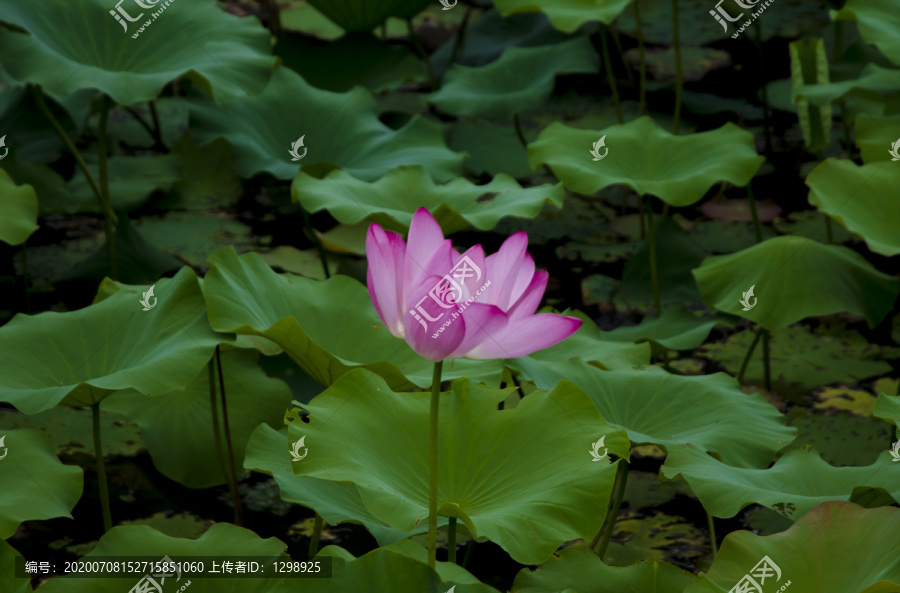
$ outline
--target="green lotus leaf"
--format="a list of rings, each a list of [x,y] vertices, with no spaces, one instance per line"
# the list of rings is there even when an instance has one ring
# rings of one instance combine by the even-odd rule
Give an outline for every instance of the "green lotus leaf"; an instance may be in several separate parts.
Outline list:
[[[4,71],[0,76],[4,83],[0,97],[0,136],[5,138],[4,154],[8,150],[9,154],[5,156],[4,169],[15,156],[27,163],[45,163],[55,161],[64,145],[57,131],[37,106],[35,89],[31,85],[22,83],[12,78]],[[78,136],[81,122],[73,121],[76,116],[67,111],[65,104],[45,91],[44,101],[47,107],[63,128],[65,132],[71,136]],[[80,98],[86,93],[76,93]]]
[[[896,535],[900,525],[900,510],[893,508],[866,509],[848,502],[828,502],[817,507],[802,517],[785,532],[763,537],[742,530],[733,532],[726,537],[708,573],[701,573],[683,593],[720,593],[732,589],[766,557],[779,568],[780,573],[768,570],[768,576],[762,584],[766,591],[779,591],[795,581],[799,591],[841,591],[865,593],[889,593],[900,590],[900,564],[897,560],[900,549]]]
[[[650,365],[651,351],[649,344],[633,344],[606,340],[594,321],[581,311],[566,311],[567,315],[582,319],[582,325],[573,335],[558,344],[529,355],[509,360],[507,365],[521,372],[524,379],[534,381],[541,389],[550,389],[560,378],[555,370],[558,364],[566,362],[575,357],[580,357],[603,369],[613,370],[628,369]]]
[[[273,268],[277,267],[293,274],[305,276],[318,280],[326,279],[320,255],[317,249],[300,250],[290,246],[285,245],[274,248],[270,251],[260,253],[264,261]],[[338,261],[326,255],[326,260],[330,275],[336,275],[338,268]]]
[[[230,143],[234,153],[234,167],[242,178],[264,171],[280,179],[292,179],[301,166],[321,172],[340,167],[356,178],[371,181],[378,179],[385,171],[401,165],[421,164],[436,181],[446,182],[460,173],[463,156],[446,149],[440,125],[417,116],[399,130],[392,130],[378,120],[370,91],[359,88],[341,94],[315,88],[293,71],[281,66],[275,70],[269,83],[261,94],[239,99],[229,105],[216,107],[208,98],[200,96],[191,100],[191,126],[198,138],[205,143],[223,135]],[[303,147],[297,149],[304,159],[293,163],[289,150],[301,136],[304,140]],[[335,105],[341,106],[336,116]]]
[[[528,145],[529,165],[534,169],[543,164],[548,164],[556,176],[571,190],[590,195],[610,185],[624,184],[632,188],[640,195],[651,194],[676,207],[691,205],[701,199],[709,188],[718,182],[725,181],[741,186],[748,183],[765,159],[756,154],[753,135],[731,123],[715,130],[683,136],[675,136],[660,127],[646,116],[622,125],[612,126],[603,130],[582,130],[555,123],[543,130],[536,141]],[[606,137],[605,146],[598,149],[600,155],[608,148],[606,156],[600,162],[594,162],[590,150],[601,137]]]
[[[217,523],[197,539],[170,537],[146,525],[116,526],[104,534],[95,548],[80,560],[88,562],[94,557],[113,557],[131,561],[135,557],[153,557],[161,561],[167,556],[174,562],[204,561],[206,574],[212,570],[212,560],[217,558],[217,567],[220,571],[222,559],[231,559],[242,556],[258,557],[257,561],[266,566],[266,576],[236,578],[232,575],[199,577],[190,574],[174,575],[155,579],[165,592],[178,591],[190,581],[187,589],[194,593],[269,593],[275,581],[272,562],[291,560],[284,551],[286,546],[274,537],[262,539],[252,531],[226,523]],[[111,578],[107,576],[72,578],[52,578],[40,587],[48,593],[120,593],[131,590],[143,579],[145,573],[140,572],[133,578]],[[151,586],[147,591],[154,592],[155,588]]]
[[[528,165],[526,149],[519,140],[512,125],[506,125],[480,120],[458,119],[450,129],[447,142],[452,150],[469,153],[469,157],[464,164],[466,169],[477,177],[485,173],[495,177],[502,173],[517,178],[529,177],[534,173]]]
[[[125,106],[154,99],[168,82],[185,75],[219,101],[258,92],[265,86],[277,59],[270,55],[270,35],[255,18],[239,18],[218,8],[214,0],[172,3],[163,10],[141,9],[131,3],[118,7],[129,15],[116,18],[111,14],[118,6],[105,0],[49,0],[39,3],[4,3],[0,8],[0,20],[22,28],[25,32],[6,27],[0,30],[0,61],[15,78],[35,82],[63,96],[84,89],[98,89]]]
[[[83,489],[83,474],[81,468],[62,464],[56,456],[56,452],[47,435],[37,429],[5,429],[0,432],[0,483],[3,487],[0,491],[0,540],[11,537],[24,520],[40,520],[62,517],[72,518],[70,512],[80,497]]]
[[[474,576],[462,567],[452,562],[436,562],[435,569],[443,582],[470,585],[480,585],[479,580]],[[407,539],[383,547],[382,549],[389,550],[399,553],[414,559],[422,563],[427,563],[427,548],[420,543]],[[328,546],[332,549],[341,549],[334,546]],[[445,534],[441,534],[438,536],[439,540]]]
[[[458,517],[475,537],[486,537],[506,550],[518,563],[535,564],[545,560],[564,542],[578,538],[589,539],[601,528],[616,468],[607,461],[592,464],[591,445],[602,437],[609,451],[626,458],[630,450],[624,431],[615,431],[603,420],[583,391],[564,381],[548,393],[531,393],[513,409],[498,411],[496,406],[512,391],[487,388],[464,378],[453,382],[453,392],[441,395],[438,504],[439,515]],[[429,393],[394,393],[383,379],[365,370],[355,370],[345,374],[306,406],[310,413],[308,424],[295,418],[289,428],[289,440],[293,443],[304,437],[308,455],[292,463],[295,474],[356,484],[366,507],[381,520],[403,531],[428,522],[428,444]]]
[[[900,169],[890,164],[875,163],[858,166],[854,162],[829,158],[819,164],[807,178],[806,183],[810,188],[809,201],[851,231],[862,236],[871,250],[886,256],[900,255],[900,237],[897,232],[897,222],[900,218],[900,201],[894,199],[895,189],[900,181]],[[890,144],[885,144],[882,148],[886,152]]]
[[[495,0],[495,5],[500,14],[504,16],[520,13],[543,12],[549,19],[555,28],[567,33],[571,33],[586,23],[596,21],[609,25],[617,18],[630,3],[630,0]]]
[[[38,428],[48,435],[55,448],[56,454],[67,461],[82,461],[90,457],[91,464],[95,455],[92,428],[92,413],[88,409],[57,406],[36,414],[28,415],[12,410],[0,410],[0,431],[12,428]],[[121,415],[101,410],[100,423],[103,453],[108,456],[133,456],[146,448],[140,433],[140,428]]]
[[[384,377],[393,388],[431,387],[433,364],[419,356],[401,339],[395,338],[383,326],[371,302],[367,289],[356,280],[340,274],[322,282],[290,274],[276,274],[256,252],[238,256],[233,248],[225,247],[213,254],[209,260],[212,265],[203,282],[211,325],[218,331],[264,337],[280,345],[307,374],[324,386],[332,384],[339,376],[356,367],[364,367]],[[466,375],[492,385],[499,385],[502,363],[498,360],[455,359],[444,365],[444,377],[448,380]],[[336,302],[341,302],[342,308],[333,307]]]
[[[622,327],[602,333],[603,339],[607,340],[632,342],[646,339],[671,349],[678,350],[690,350],[700,345],[705,341],[713,327],[717,325],[724,325],[733,326],[729,319],[722,315],[704,317],[696,315],[681,306],[672,306],[664,309],[660,317],[645,317],[639,325],[630,327]]]
[[[681,593],[694,576],[666,562],[647,561],[624,567],[609,566],[587,547],[568,547],[556,554],[535,571],[525,568],[517,575],[511,591],[517,593],[549,593],[570,589],[579,593],[603,593],[614,590],[619,593]]]
[[[177,154],[138,157],[120,156],[111,156],[108,160],[108,172],[110,199],[114,209],[131,210],[141,205],[157,190],[168,190],[180,177],[180,160]],[[43,213],[103,212],[103,207],[91,188],[79,167],[62,194],[52,194],[40,200]],[[87,155],[85,159],[94,179],[99,181],[99,168],[97,156]]]
[[[900,426],[900,396],[893,396],[883,393],[877,397],[873,413],[877,417],[882,418],[892,423],[897,426]]]
[[[405,532],[393,528],[376,517],[365,506],[357,488],[354,484],[315,478],[295,476],[291,466],[290,445],[286,427],[279,430],[265,424],[257,427],[248,441],[244,463],[245,468],[271,475],[279,486],[281,498],[286,501],[302,505],[315,510],[327,524],[332,525],[348,522],[362,524],[382,546],[400,541],[413,535],[427,530],[427,522]],[[439,521],[439,525],[446,525],[447,519],[443,516]]]
[[[104,400],[101,408],[122,414],[141,427],[142,434],[155,466],[165,476],[190,488],[207,488],[226,483],[226,475],[218,462],[211,422],[209,375],[208,369],[203,367],[192,381],[168,393],[150,397],[135,390],[128,390],[116,393]],[[268,377],[257,364],[258,353],[252,350],[229,350],[221,354],[229,418],[231,443],[237,460],[242,459],[251,434],[259,424],[281,426],[285,410],[290,406],[291,392],[285,382]],[[223,423],[221,406],[217,405],[219,422]],[[218,379],[214,379],[214,387],[218,395]]]
[[[796,429],[786,427],[784,417],[759,394],[745,395],[733,378],[723,373],[691,377],[670,374],[658,367],[650,366],[643,370],[627,369],[605,371],[590,363],[574,359],[566,362],[560,362],[535,379],[538,388],[544,389],[562,379],[572,381],[589,394],[606,422],[627,430],[630,441],[635,445],[649,443],[664,447],[670,452],[680,445],[692,443],[703,450],[716,453],[730,463],[744,467],[765,467],[776,452],[795,438]]]
[[[870,91],[887,94],[900,90],[900,71],[893,69],[885,68],[873,63],[868,63],[860,74],[858,79],[816,84],[807,84],[798,86],[793,89],[793,101],[805,100],[817,106],[823,106],[828,105],[849,95],[865,97],[873,95]]]
[[[880,351],[856,332],[844,337],[816,335],[804,326],[792,326],[773,330],[769,344],[770,373],[774,381],[787,387],[794,382],[810,390],[823,385],[834,383],[850,383],[889,372],[892,365],[883,359]],[[713,359],[724,368],[735,375],[739,372],[756,332],[749,329],[732,334],[725,342],[707,344],[699,354],[703,357]],[[745,377],[747,382],[762,384],[765,370],[761,356],[754,355],[748,363]]]
[[[285,578],[275,585],[268,593],[358,593],[362,591],[387,591],[410,592],[420,591],[447,592],[450,588],[444,577],[445,570],[440,566],[448,563],[438,563],[436,570],[431,568],[422,560],[412,557],[406,549],[388,548],[378,548],[356,559],[348,552],[336,546],[327,546],[315,558],[332,557],[332,579],[318,579]],[[455,593],[499,593],[493,587],[477,582],[470,582],[472,576],[459,567],[455,567],[468,576],[465,581],[456,580]]]
[[[25,242],[31,234],[39,228],[36,222],[39,208],[38,200],[33,187],[29,185],[23,185],[17,186],[5,170],[0,169],[0,240],[12,245],[18,245]]]
[[[234,172],[230,145],[221,137],[200,147],[190,134],[184,134],[174,146],[174,150],[181,158],[181,175],[173,185],[170,200],[157,202],[158,208],[200,210],[233,206],[241,195],[242,187]]]
[[[896,131],[900,125],[900,114],[877,116],[862,113],[855,118],[856,144],[860,150],[860,155],[864,164],[894,160],[888,149],[896,142],[898,134]]]
[[[531,48],[510,47],[496,60],[487,65],[475,68],[454,64],[447,72],[440,90],[429,95],[427,100],[444,112],[459,116],[481,117],[487,119],[508,119],[510,115],[540,106],[553,91],[556,75],[563,73],[595,73],[598,68],[598,56],[588,36],[581,36],[558,44]]]
[[[33,591],[30,582],[30,577],[15,577],[15,564],[18,558],[22,557],[20,553],[3,539],[0,537],[0,590],[9,593],[32,593]]]
[[[301,171],[292,183],[292,197],[311,213],[326,209],[341,223],[355,224],[367,218],[401,234],[407,234],[414,212],[422,206],[434,213],[446,236],[473,225],[480,230],[490,230],[505,216],[536,218],[545,202],[562,209],[564,190],[561,184],[523,188],[512,178],[502,173],[485,185],[475,185],[464,178],[457,178],[445,185],[436,185],[420,165],[392,169],[376,182],[370,183],[356,179],[344,171],[334,170],[320,180]]]
[[[825,462],[814,449],[794,449],[787,452],[769,469],[754,469],[733,467],[719,461],[692,445],[671,450],[660,472],[670,479],[682,475],[709,512],[716,517],[731,518],[748,505],[756,503],[776,511],[790,519],[796,519],[825,501],[851,500],[857,487],[883,488],[896,501],[900,500],[900,475],[891,466],[891,456],[884,450],[873,465],[858,467],[835,467]]]
[[[847,0],[843,7],[831,16],[835,20],[843,20],[856,21],[860,35],[866,42],[874,44],[885,56],[896,64],[900,65],[900,16],[891,0]]]
[[[411,18],[423,10],[430,2],[426,0],[385,0],[374,4],[363,0],[311,0],[309,3],[336,24],[347,31],[370,31],[382,23],[389,17],[393,16],[404,19]]]
[[[148,311],[144,311],[137,296],[123,291],[101,302],[76,311],[64,313],[46,312],[35,315],[18,314],[0,330],[0,351],[4,351],[4,371],[0,376],[0,397],[24,413],[33,414],[50,408],[62,402],[66,405],[89,405],[120,389],[134,388],[143,393],[154,395],[164,394],[189,383],[210,358],[217,343],[228,340],[228,336],[219,336],[210,329],[205,306],[196,275],[185,266],[171,279],[162,279],[156,284],[154,296],[156,304]]]
[[[115,145],[121,142],[130,146],[148,149],[156,148],[156,141],[154,137],[129,110],[121,106],[110,108],[107,125],[108,145]],[[159,97],[151,103],[155,107],[160,127],[160,134],[163,144],[168,147],[174,146],[188,126],[188,102],[182,97]],[[131,110],[140,115],[144,122],[152,122],[154,117],[150,108],[151,102],[131,106]],[[93,113],[89,121],[89,131],[94,134],[99,134],[100,113]]]
[[[887,313],[900,291],[900,280],[879,272],[859,254],[846,247],[822,244],[799,236],[784,236],[770,239],[738,253],[707,258],[693,273],[704,301],[711,307],[749,319],[770,330],[785,327],[806,317],[848,312],[865,317],[871,327],[876,325]],[[740,300],[754,286],[754,294],[746,300],[749,304],[757,303],[745,312]]]

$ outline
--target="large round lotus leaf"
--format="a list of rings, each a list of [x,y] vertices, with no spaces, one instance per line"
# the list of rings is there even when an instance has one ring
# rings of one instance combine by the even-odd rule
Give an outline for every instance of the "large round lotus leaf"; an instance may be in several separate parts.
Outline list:
[[[513,409],[498,411],[497,406],[511,391],[485,387],[466,379],[458,379],[450,393],[442,394],[440,407],[438,513],[459,518],[476,537],[486,537],[506,550],[518,563],[535,564],[546,560],[562,543],[578,538],[589,539],[601,528],[616,469],[607,459],[593,464],[590,445],[603,437],[608,451],[627,458],[630,449],[624,431],[616,431],[605,422],[584,393],[569,382],[562,382],[549,393],[532,392]],[[342,377],[306,406],[310,413],[308,424],[295,417],[289,428],[290,443],[304,438],[308,452],[302,460],[292,462],[295,474],[355,483],[365,504],[375,516],[400,530],[410,530],[428,520],[428,458],[429,392],[394,393],[381,378],[365,370],[354,370]]]
[[[608,25],[612,23],[626,7],[630,4],[631,0],[495,0],[494,4],[501,15],[506,16],[519,13],[540,12],[545,13],[555,28],[568,33],[573,32],[586,22],[599,21]]]
[[[21,556],[18,551],[5,541],[4,539],[0,538],[0,590],[9,593],[32,593],[33,590],[30,583],[30,577],[15,577],[15,563]]]
[[[705,341],[713,327],[719,324],[733,326],[730,320],[723,315],[707,316],[698,316],[681,306],[672,306],[665,309],[660,317],[645,317],[638,326],[622,327],[602,333],[603,339],[607,340],[633,342],[646,339],[657,343],[667,348],[678,350],[690,350],[700,345]]]
[[[690,205],[701,199],[709,188],[719,182],[728,181],[741,187],[748,183],[765,159],[755,152],[753,134],[729,122],[719,129],[683,136],[676,136],[659,127],[650,117],[645,116],[625,124],[613,126],[600,131],[571,128],[556,122],[543,130],[536,141],[528,145],[529,164],[533,169],[542,164],[548,164],[556,176],[571,190],[590,195],[610,185],[624,184],[632,188],[640,195],[651,194],[674,206],[680,207]],[[601,161],[595,161],[590,152],[594,143],[605,136],[605,146],[598,149],[599,155],[609,151]]]
[[[786,531],[769,536],[758,536],[743,530],[733,532],[726,536],[709,572],[700,574],[684,593],[720,593],[731,590],[767,557],[779,570],[755,571],[768,574],[761,584],[766,592],[781,591],[789,582],[793,585],[785,589],[805,592],[822,591],[865,593],[892,593],[900,590],[900,540],[896,537],[900,526],[900,510],[893,508],[865,509],[850,502],[828,502],[817,507],[801,518]],[[746,591],[756,591],[751,585]]]
[[[716,517],[731,518],[745,507],[753,503],[761,504],[794,520],[825,501],[850,500],[858,487],[883,488],[896,501],[900,501],[900,475],[891,464],[891,458],[885,450],[874,464],[861,467],[835,467],[822,460],[818,452],[811,449],[794,449],[787,452],[770,469],[752,469],[733,467],[718,461],[691,444],[670,451],[661,473],[670,479],[682,475],[709,512]]]
[[[335,546],[327,546],[315,558],[332,557],[332,577],[328,579],[318,579],[284,578],[267,593],[359,593],[365,591],[391,592],[478,593],[499,593],[496,589],[485,584],[457,581],[444,582],[440,567],[437,572],[425,563],[396,549],[379,548],[355,559],[347,552]],[[451,587],[453,582],[458,582],[454,591]]]
[[[478,579],[462,567],[454,563],[448,562],[437,562],[435,569],[443,582],[448,583],[453,583],[471,585],[479,585],[480,583]],[[390,550],[409,557],[423,563],[427,563],[427,548],[413,540],[407,539],[384,547],[381,549]],[[334,546],[328,546],[332,549],[342,550]]]
[[[882,161],[895,162],[888,148],[892,146],[900,133],[896,132],[900,125],[900,114],[872,116],[863,112],[855,118],[856,144],[860,150],[860,155],[864,164],[868,164]]]
[[[487,65],[475,68],[454,64],[445,75],[442,89],[429,95],[427,100],[446,113],[491,119],[508,119],[513,114],[539,107],[553,91],[556,75],[563,73],[596,73],[598,68],[598,56],[588,36],[581,36],[558,44],[531,48],[510,47],[496,60]]]
[[[0,482],[3,486],[0,490],[0,540],[11,537],[24,520],[40,520],[62,517],[72,518],[70,512],[81,496],[83,485],[83,474],[79,467],[62,464],[56,456],[56,452],[47,435],[37,429],[0,429]]]
[[[103,409],[120,413],[139,425],[155,466],[165,476],[191,488],[207,488],[225,483],[227,477],[218,463],[212,427],[208,369],[203,367],[192,381],[168,393],[150,397],[135,390],[116,393],[102,402]],[[230,428],[230,436],[236,459],[241,460],[251,434],[260,423],[279,427],[291,400],[290,388],[281,380],[268,377],[257,364],[258,352],[251,350],[228,350],[221,355]],[[220,427],[223,421],[221,405],[216,404]],[[217,376],[214,383],[218,400],[219,385]]]
[[[172,562],[205,562],[205,572],[211,571],[213,557],[221,568],[222,559],[234,560],[238,557],[255,556],[255,560],[266,566],[266,577],[246,577],[236,578],[232,575],[198,577],[184,572],[179,579],[177,574],[155,579],[165,593],[178,591],[190,580],[190,593],[269,593],[274,581],[273,562],[290,560],[284,552],[286,545],[275,538],[262,539],[252,531],[226,523],[217,523],[197,539],[170,537],[146,525],[118,526],[105,533],[95,548],[80,560],[88,562],[94,557],[119,558],[125,561],[137,556],[150,557],[161,562],[167,555]],[[48,580],[41,588],[48,593],[121,593],[133,590],[144,577],[144,572],[139,572],[134,579],[103,576],[88,578],[56,578]],[[136,590],[155,593],[157,589],[151,585],[147,588]]]
[[[393,388],[431,387],[433,365],[415,353],[404,340],[393,337],[380,321],[364,286],[348,276],[339,275],[322,282],[290,274],[276,274],[257,253],[238,255],[232,247],[224,247],[209,258],[212,265],[204,280],[203,289],[207,299],[211,324],[217,331],[265,337],[281,346],[304,371],[322,385],[327,387],[348,370],[362,366],[384,377]],[[473,360],[461,358],[444,363],[444,379],[468,376],[492,385],[499,385],[502,363],[498,360]]]
[[[873,413],[877,417],[887,420],[897,426],[900,426],[900,396],[891,396],[882,392],[877,398]]]
[[[637,344],[605,340],[595,322],[581,311],[565,311],[564,314],[582,319],[582,325],[572,336],[555,345],[527,356],[519,357],[508,361],[509,366],[521,372],[524,379],[535,382],[541,389],[549,389],[560,379],[556,369],[558,363],[563,363],[575,357],[579,357],[602,369],[615,370],[636,368],[651,364],[651,349],[649,344]]]
[[[328,171],[336,165],[359,179],[374,181],[388,170],[401,165],[420,164],[436,181],[447,181],[460,173],[463,156],[446,149],[440,125],[417,116],[396,132],[378,120],[371,92],[359,87],[343,94],[316,89],[293,71],[281,66],[275,70],[269,83],[260,95],[243,97],[226,106],[215,106],[210,99],[201,96],[191,99],[191,127],[203,143],[223,135],[230,143],[234,153],[234,165],[241,178],[265,171],[280,179],[292,179],[301,166],[308,168],[315,163],[317,171]],[[303,148],[298,148],[298,154],[305,154],[301,161],[293,161],[289,149],[303,136]]]
[[[286,501],[302,505],[315,510],[329,526],[347,522],[363,524],[382,546],[403,540],[413,535],[427,531],[427,521],[406,532],[395,529],[375,517],[364,504],[357,488],[354,484],[315,478],[295,476],[291,466],[290,446],[286,427],[278,431],[266,424],[257,427],[248,441],[244,463],[245,468],[271,475],[279,486],[281,498]],[[440,518],[439,525],[445,525],[448,519]]]
[[[900,87],[900,71],[881,67],[873,63],[866,65],[856,80],[845,80],[820,84],[811,84],[801,85],[793,89],[793,100],[798,101],[802,99],[819,106],[824,106],[843,98],[848,95],[866,97],[872,95],[866,91],[875,91],[883,93],[891,93]]]
[[[900,234],[897,229],[900,218],[900,202],[896,198],[896,189],[900,183],[900,169],[890,162],[867,164],[860,166],[851,161],[830,158],[819,164],[807,178],[806,183],[810,187],[809,202],[839,222],[849,230],[862,236],[871,250],[886,256],[900,255]],[[890,144],[885,143],[882,147],[886,155]]]
[[[374,3],[363,0],[312,0],[308,3],[346,31],[370,31],[382,23],[389,17],[394,16],[404,19],[413,17],[423,10],[430,2],[426,0],[384,0]]]
[[[344,171],[335,170],[320,180],[301,171],[292,183],[292,197],[311,212],[327,209],[332,216],[343,223],[355,224],[366,218],[405,235],[408,231],[414,212],[422,206],[434,213],[446,236],[473,225],[480,230],[491,230],[503,216],[534,218],[539,214],[544,203],[549,203],[561,209],[563,205],[564,190],[561,184],[523,188],[512,178],[502,173],[485,185],[476,185],[463,178],[457,178],[445,185],[436,185],[422,167],[414,166],[394,168],[376,182],[370,183],[356,179]]]
[[[154,10],[138,8],[133,2],[120,6],[105,0],[47,0],[40,2],[5,2],[0,5],[0,20],[23,28],[26,32],[0,27],[0,62],[17,79],[32,81],[63,95],[83,89],[99,89],[123,106],[154,99],[168,82],[182,76],[189,78],[216,98],[224,100],[258,92],[265,86],[277,59],[270,55],[270,34],[255,18],[239,18],[218,8],[215,0],[195,0],[173,3],[154,18]],[[129,15],[118,19],[109,13],[118,7]],[[147,24],[145,31],[136,32]]]
[[[157,190],[168,190],[180,177],[179,156],[174,154],[136,157],[114,155],[108,159],[108,174],[110,199],[114,209],[131,210],[141,205]],[[62,192],[50,194],[41,197],[41,210],[46,213],[103,212],[104,208],[79,167]],[[85,159],[94,179],[99,181],[99,166],[97,156],[88,155]]]
[[[575,359],[566,362],[560,362],[535,379],[536,385],[543,389],[562,379],[572,381],[590,395],[604,419],[612,425],[626,429],[632,444],[653,443],[671,451],[682,444],[691,443],[707,451],[716,453],[730,463],[746,467],[765,467],[776,452],[796,438],[796,429],[786,427],[784,417],[760,395],[743,393],[735,379],[723,373],[693,377],[670,374],[655,366],[640,370],[621,369],[613,371],[605,371],[592,364]]]
[[[715,256],[706,259],[693,273],[704,301],[711,307],[749,319],[770,330],[785,327],[806,317],[848,312],[865,317],[871,327],[876,325],[891,308],[900,290],[900,280],[879,272],[859,254],[846,247],[827,245],[799,236],[780,236],[734,254]],[[752,286],[755,294],[746,301],[753,307],[746,312],[740,302]]]
[[[847,0],[843,7],[833,15],[834,20],[855,20],[861,37],[867,42],[875,45],[886,56],[896,64],[900,65],[900,14],[892,0]]]
[[[26,241],[31,234],[39,228],[36,222],[39,208],[37,196],[32,186],[28,185],[17,186],[5,170],[0,169],[0,240],[12,245],[18,245]]]
[[[623,567],[608,566],[590,549],[582,547],[567,547],[534,571],[526,567],[517,575],[511,591],[515,593],[549,593],[570,589],[579,593],[606,593],[613,590],[619,593],[681,593],[694,576],[666,562],[646,561]]]
[[[0,397],[25,413],[33,414],[62,403],[68,405],[91,405],[116,390],[132,388],[147,394],[161,395],[189,383],[210,358],[217,342],[229,340],[210,330],[204,302],[195,273],[185,266],[171,279],[162,279],[156,285],[152,301],[157,303],[148,311],[144,311],[136,295],[121,292],[101,302],[76,311],[64,313],[47,312],[32,316],[19,314],[0,330],[0,351],[4,352],[4,372],[0,374]]]

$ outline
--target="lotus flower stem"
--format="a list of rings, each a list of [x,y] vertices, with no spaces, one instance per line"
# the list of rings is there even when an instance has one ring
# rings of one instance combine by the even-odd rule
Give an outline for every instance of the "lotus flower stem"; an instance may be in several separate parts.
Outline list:
[[[762,49],[762,35],[761,20],[755,21],[755,43],[757,51],[759,55],[760,73],[760,83],[762,92],[764,115],[764,124],[766,144],[766,152],[771,154],[772,148],[772,141],[770,119],[770,108],[766,83],[764,55]]]
[[[603,52],[604,67],[606,71],[608,83],[610,87],[613,101],[615,106],[619,123],[624,125],[624,118],[620,101],[617,85],[614,74],[612,70],[607,41],[607,26],[601,27],[600,34]]]
[[[437,361],[434,366],[430,407],[429,440],[429,519],[428,542],[428,566],[434,568],[436,564],[437,516],[438,462],[438,420],[440,387],[443,361]]]
[[[634,85],[634,78],[630,66],[625,58],[623,49],[618,31],[615,26],[610,25],[609,30],[617,49],[625,72],[628,78],[629,85],[633,87]]]
[[[647,232],[648,246],[651,276],[651,280],[657,317],[661,315],[662,308],[658,274],[658,269],[656,255],[656,239],[653,219],[654,215],[652,207],[652,196],[647,195],[647,221],[648,219]]]
[[[315,516],[313,532],[310,543],[309,552],[309,558],[312,559],[318,552],[319,545],[322,531],[324,526],[324,522],[321,516],[317,512]]]
[[[710,543],[713,559],[714,559],[717,554],[717,544],[715,528],[714,521],[714,517],[707,510],[706,514],[707,514],[708,525],[710,537]]]
[[[624,459],[620,459],[618,462],[614,487],[603,528],[598,533],[591,542],[590,546],[602,561],[606,552],[616,521],[624,495],[629,469],[629,463]]]
[[[93,441],[97,466],[98,484],[102,510],[103,519],[104,533],[111,529],[112,525],[108,487],[102,444],[100,418],[100,401],[91,404],[92,415]]]
[[[644,116],[646,104],[645,98],[646,94],[646,66],[644,44],[641,19],[640,6],[640,0],[635,0],[633,3],[635,15],[636,29],[636,34],[638,43],[640,78],[639,103],[639,116]]]
[[[475,539],[470,539],[466,546],[466,551],[465,555],[463,559],[462,567],[467,568],[470,562],[476,543]]]
[[[432,91],[438,91],[438,84],[433,65],[428,54],[421,45],[415,33],[411,18],[406,18],[410,42],[425,63],[428,71],[429,79],[429,84]]]
[[[675,58],[676,76],[676,95],[673,122],[673,134],[678,134],[682,99],[683,75],[681,58],[678,9],[678,0],[672,0],[673,20],[673,41]]]
[[[456,540],[457,538],[457,523],[458,519],[455,517],[450,517],[448,525],[448,541],[447,545],[448,549],[448,562],[456,564],[457,560]]]
[[[137,110],[129,106],[122,106],[147,132],[153,139],[156,145],[155,148],[160,149],[167,149],[163,143],[160,133],[158,114],[154,104],[152,100],[148,104],[150,108],[154,123],[152,127],[140,114]]]
[[[229,472],[232,485],[232,495],[235,512],[235,516],[234,521],[237,526],[243,527],[243,515],[239,491],[238,489],[236,468],[229,423],[224,381],[219,346],[217,345],[215,351],[222,408],[224,433],[228,456]]]
[[[110,229],[117,221],[116,215],[108,206],[108,199],[104,201],[104,195],[79,151],[60,123],[52,114],[45,103],[41,87],[35,87],[35,99],[39,108],[54,128],[59,136],[75,158],[92,190],[100,201],[107,220],[106,225],[106,238],[108,249],[111,253],[110,267],[112,279],[117,279],[114,236]],[[105,139],[105,121],[102,135]]]
[[[465,36],[466,28],[472,13],[472,6],[468,6],[465,14],[456,34],[450,60],[448,67],[455,63],[459,57],[459,52],[463,51],[465,40]]]
[[[756,240],[757,244],[762,242],[762,233],[756,204],[752,189],[752,180],[747,186],[748,199],[750,207]]]
[[[325,278],[329,280],[330,274],[325,251],[321,241],[315,230],[311,224],[308,212],[301,206],[303,217],[304,225],[311,239],[315,245],[323,268]]]
[[[755,336],[742,362],[740,369],[736,378],[739,384],[743,385],[744,375],[750,359],[760,338],[765,330],[760,326],[757,331]]]
[[[763,352],[764,374],[765,387],[768,391],[772,391],[771,382],[770,355],[769,347],[770,331],[763,329]]]
[[[233,485],[230,479],[228,469],[226,465],[222,448],[221,437],[219,427],[218,408],[216,396],[215,361],[212,357],[208,363],[208,380],[212,421],[212,429],[214,437],[214,444],[220,468],[226,479],[226,483],[232,498],[234,498]]]
[[[114,214],[112,210],[109,191],[107,159],[107,128],[110,105],[110,98],[105,94],[102,99],[102,104],[98,129],[99,185],[100,183],[101,198],[104,208],[105,231],[110,271],[110,277],[114,280],[118,280],[117,259],[115,240]]]

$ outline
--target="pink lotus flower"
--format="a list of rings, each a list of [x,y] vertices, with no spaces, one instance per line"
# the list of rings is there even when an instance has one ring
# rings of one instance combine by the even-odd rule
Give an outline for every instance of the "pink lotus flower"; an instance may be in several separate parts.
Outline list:
[[[498,252],[485,258],[482,246],[476,245],[460,256],[426,208],[419,208],[412,219],[407,243],[397,234],[383,229],[374,222],[367,233],[368,286],[371,298],[381,320],[393,335],[404,339],[421,356],[432,361],[463,357],[478,359],[512,358],[526,355],[553,345],[572,335],[581,326],[581,319],[552,314],[535,314],[546,287],[549,276],[545,270],[536,271],[533,259],[527,252],[527,234],[520,231],[507,238]]]

